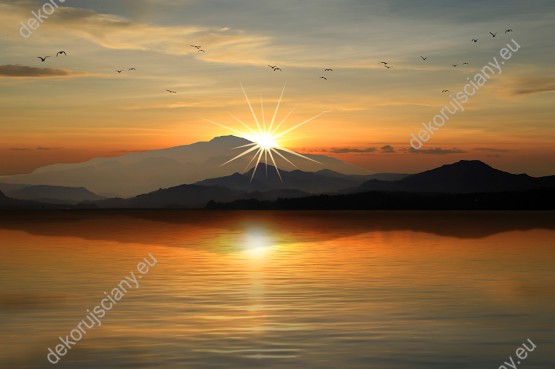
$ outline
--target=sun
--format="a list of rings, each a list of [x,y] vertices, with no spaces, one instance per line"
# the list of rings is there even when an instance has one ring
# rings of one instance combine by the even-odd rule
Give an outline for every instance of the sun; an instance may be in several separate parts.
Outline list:
[[[290,140],[285,137],[295,130],[324,114],[324,112],[302,122],[288,128],[284,128],[293,111],[290,112],[278,122],[279,109],[282,101],[285,90],[285,85],[282,91],[276,107],[272,116],[271,120],[268,121],[264,111],[264,105],[262,99],[260,104],[261,110],[260,116],[257,115],[245,90],[241,84],[242,90],[253,118],[253,122],[249,125],[243,121],[231,114],[232,118],[242,125],[247,131],[242,131],[225,125],[208,120],[207,121],[235,133],[235,134],[252,142],[234,149],[245,149],[241,153],[221,165],[223,166],[248,155],[252,155],[252,157],[246,169],[247,169],[254,163],[254,169],[251,178],[251,182],[254,177],[259,165],[264,162],[267,167],[270,163],[274,167],[281,181],[283,180],[275,159],[281,159],[296,168],[298,167],[283,154],[288,154],[320,164],[319,162],[304,155],[295,152],[283,146],[283,142]]]
[[[266,150],[270,150],[270,149],[279,147],[278,143],[276,142],[277,138],[278,137],[276,137],[270,133],[264,133],[260,134],[254,135],[249,135],[245,138],[256,143],[264,149]]]

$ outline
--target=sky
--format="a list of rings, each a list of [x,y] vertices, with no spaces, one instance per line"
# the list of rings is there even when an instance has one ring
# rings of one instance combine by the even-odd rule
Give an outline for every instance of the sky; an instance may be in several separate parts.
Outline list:
[[[0,176],[27,173],[47,164],[84,161],[91,158],[184,145],[234,133],[207,121],[213,121],[239,129],[240,124],[229,113],[250,124],[254,124],[242,91],[242,84],[259,114],[262,100],[268,120],[285,85],[285,91],[278,120],[294,109],[284,125],[288,128],[325,111],[322,115],[288,135],[287,147],[298,152],[333,156],[375,172],[413,173],[461,160],[481,160],[501,170],[538,176],[555,174],[555,77],[553,65],[555,53],[555,2],[548,0],[459,1],[441,0],[232,0],[51,0],[59,6],[33,30],[21,28],[47,1],[0,1]],[[520,47],[465,105],[465,110],[455,114],[418,150],[411,149],[411,139],[451,101],[450,96],[459,91],[494,58],[501,60],[499,51],[515,41]],[[189,45],[201,45],[205,54]],[[37,56],[52,56],[42,63]],[[283,71],[275,71],[267,65],[278,66]],[[56,57],[61,49],[68,54]]]

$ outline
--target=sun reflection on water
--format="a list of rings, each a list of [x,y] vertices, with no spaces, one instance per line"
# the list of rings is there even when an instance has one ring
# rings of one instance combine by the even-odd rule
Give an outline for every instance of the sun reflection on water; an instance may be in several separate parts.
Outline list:
[[[245,252],[250,256],[257,259],[265,257],[275,244],[275,242],[269,233],[265,229],[258,227],[250,227],[246,232],[244,236],[243,245]]]

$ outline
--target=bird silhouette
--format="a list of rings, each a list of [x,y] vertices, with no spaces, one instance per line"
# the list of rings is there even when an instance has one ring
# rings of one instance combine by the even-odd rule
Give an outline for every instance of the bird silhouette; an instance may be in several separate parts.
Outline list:
[[[453,67],[456,67],[454,68],[458,67],[458,64],[453,64]]]
[[[383,62],[378,63],[381,64],[386,65],[389,63],[387,62],[381,61]]]
[[[427,59],[427,57],[425,57],[421,56],[421,57],[423,60],[424,61],[428,60]]]
[[[271,67],[269,68],[274,69],[278,67],[276,66],[268,65],[268,67]]]
[[[65,51],[60,51],[56,54],[56,58],[57,57],[60,55],[68,56],[67,55]]]
[[[192,47],[197,49],[198,50],[202,48],[202,46],[196,45],[189,45]]]
[[[117,73],[120,74],[125,71],[123,70],[116,70]]]
[[[510,33],[508,32],[513,32],[513,30],[511,29],[507,29],[505,32],[505,34]]]
[[[319,78],[322,79],[327,80],[327,78],[322,76]]]
[[[469,65],[469,63],[467,62],[465,62],[461,65]]]
[[[475,43],[479,42],[478,41],[478,39],[472,39],[471,41]]]
[[[206,53],[207,52],[203,49],[199,49],[198,52]]]
[[[282,69],[278,67],[277,67],[275,68],[274,69],[274,73],[276,71],[280,71],[281,73]]]
[[[129,68],[128,71],[136,71],[136,68]]]
[[[393,68],[392,67],[388,65],[384,65],[385,68],[389,69]]]
[[[178,92],[171,90],[167,89],[166,91],[172,94],[176,94]]]
[[[330,68],[323,70],[326,72],[333,72],[333,69],[328,69]]]
[[[445,93],[450,92],[449,90],[445,89],[441,91],[443,92],[441,93]]]
[[[40,62],[45,62],[47,58],[51,57],[50,56],[46,56],[44,57],[36,57],[38,58],[42,61]]]
[[[497,33],[488,32],[493,36],[491,37],[495,38],[497,34]]]

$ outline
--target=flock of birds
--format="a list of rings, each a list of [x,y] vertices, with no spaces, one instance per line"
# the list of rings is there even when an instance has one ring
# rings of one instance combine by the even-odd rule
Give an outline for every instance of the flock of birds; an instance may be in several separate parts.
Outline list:
[[[381,62],[377,64],[383,64],[384,68],[391,69],[392,67],[388,62],[384,61]],[[460,65],[469,65],[469,62],[464,62],[460,64],[452,64],[453,67],[456,68]],[[490,31],[490,35],[494,38],[497,36],[498,32],[494,33]],[[470,40],[472,41],[470,42],[476,43],[480,40],[478,38],[474,38]],[[422,60],[422,61],[426,61],[429,58],[426,56],[420,56]],[[505,33],[506,34],[513,32],[513,30],[511,29],[507,29],[506,28]],[[441,93],[449,93],[450,91],[451,90],[445,89],[441,91],[443,92]]]
[[[282,69],[280,67],[271,65],[267,65],[275,72],[278,71],[282,72]],[[324,68],[324,72],[333,72],[333,69],[329,68],[325,69]],[[327,77],[323,76],[321,76],[320,79],[327,80]]]
[[[206,50],[200,45],[195,45],[191,44],[190,46],[195,49],[200,53],[206,53]],[[281,72],[284,70],[276,65],[267,65],[275,72]],[[382,61],[377,64],[382,64],[386,69],[390,69],[394,67],[388,62]],[[39,56],[40,61],[44,63],[51,56],[47,56],[41,57]],[[64,50],[57,52],[56,57],[61,55],[68,56]],[[469,65],[469,62],[464,62],[460,64],[451,64],[455,68],[461,65]],[[327,68],[323,70],[325,74],[326,73],[333,72],[334,70],[330,68]],[[489,31],[490,35],[494,38],[497,36],[498,32],[493,32]],[[166,89],[166,92],[173,94],[177,94],[177,91]],[[428,56],[420,56],[423,62],[428,60]],[[119,69],[115,71],[119,74],[123,73],[126,69]],[[473,38],[470,42],[476,43],[480,40],[477,38]],[[323,80],[329,80],[325,75],[318,77]],[[506,29],[505,35],[514,31],[511,29]],[[447,93],[451,92],[447,89],[443,89],[441,93]],[[132,67],[127,69],[130,71],[136,71],[136,68]]]
[[[46,60],[47,59],[51,57],[51,56],[40,57],[41,56],[37,57],[37,58],[41,60],[41,62],[45,62]],[[59,51],[58,53],[57,51],[56,57],[57,57],[61,55],[67,56],[66,52],[64,51]]]

